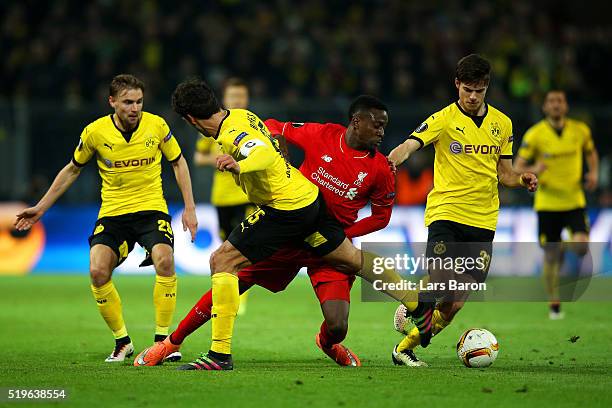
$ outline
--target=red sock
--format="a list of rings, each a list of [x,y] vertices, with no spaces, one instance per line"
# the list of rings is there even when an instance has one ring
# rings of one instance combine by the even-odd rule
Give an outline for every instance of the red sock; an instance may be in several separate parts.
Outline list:
[[[212,304],[212,290],[205,293],[184,319],[180,322],[176,330],[171,334],[170,341],[174,344],[178,345],[183,343],[184,339],[208,321],[210,320]]]
[[[327,325],[324,320],[320,328],[319,339],[322,347],[327,348],[331,348],[335,344],[341,343],[345,336],[336,336],[329,330]]]

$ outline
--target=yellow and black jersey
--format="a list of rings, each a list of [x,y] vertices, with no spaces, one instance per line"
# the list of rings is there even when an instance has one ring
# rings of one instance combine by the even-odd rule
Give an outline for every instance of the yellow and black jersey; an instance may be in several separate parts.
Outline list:
[[[497,166],[500,158],[512,159],[512,149],[513,137],[511,120],[500,111],[489,105],[485,105],[486,111],[485,115],[480,117],[470,115],[462,110],[458,103],[453,103],[432,115],[415,130],[409,138],[417,139],[423,146],[433,143],[435,151],[434,174],[434,188],[428,195],[425,216],[425,223],[428,227],[433,221],[446,220],[485,229],[495,230],[499,208]]]
[[[582,186],[583,154],[591,151],[594,147],[590,129],[585,123],[576,120],[566,119],[563,129],[557,132],[547,120],[539,121],[527,131],[523,139],[518,155],[528,161],[534,160],[543,162],[547,167],[538,177],[539,187],[535,194],[534,207],[537,211],[566,211],[586,207],[586,201]]]
[[[228,206],[235,206],[249,203],[247,196],[236,183],[231,172],[222,172],[215,169],[213,177],[211,196],[211,203],[215,206],[219,207]],[[206,137],[202,137],[197,140],[196,151],[206,154],[221,154],[221,147],[214,139]]]
[[[223,152],[232,156],[240,165],[241,173],[234,177],[251,202],[258,205],[265,205],[280,210],[294,210],[303,208],[314,202],[318,194],[318,188],[308,180],[284,158],[279,147],[278,141],[271,137],[269,131],[262,121],[253,113],[247,110],[239,109],[230,109],[220,125],[216,139],[221,146]]]
[[[89,124],[83,131],[73,157],[73,163],[81,168],[96,154],[97,164],[102,181],[101,197],[102,203],[98,217],[113,216],[149,210],[155,210],[168,213],[167,205],[163,195],[161,175],[161,154],[172,163],[181,157],[181,149],[164,119],[151,113],[142,112],[142,117],[136,129],[130,133],[123,132],[116,127],[112,115],[105,116]]]

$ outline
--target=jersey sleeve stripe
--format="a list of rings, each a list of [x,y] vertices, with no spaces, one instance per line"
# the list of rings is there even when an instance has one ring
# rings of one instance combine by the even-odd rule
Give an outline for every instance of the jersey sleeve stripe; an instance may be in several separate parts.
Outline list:
[[[503,159],[513,159],[513,155],[500,155],[500,158]]]
[[[73,156],[72,161],[72,163],[76,166],[82,168],[80,167],[84,167],[87,163],[79,163]]]
[[[182,153],[183,152],[179,153],[177,157],[174,159],[169,161],[170,163],[174,163],[178,161],[182,156]]]
[[[407,139],[413,139],[419,142],[421,146],[420,146],[418,150],[422,149],[424,147],[424,143],[422,139],[414,135],[410,135]]]

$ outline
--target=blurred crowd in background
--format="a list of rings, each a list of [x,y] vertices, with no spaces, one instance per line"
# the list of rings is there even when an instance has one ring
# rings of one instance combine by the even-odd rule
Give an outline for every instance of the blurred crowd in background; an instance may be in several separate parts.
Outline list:
[[[8,139],[19,122],[14,118],[16,101],[27,106],[26,117],[37,124],[24,131],[31,141],[22,153],[28,155],[27,176],[45,185],[69,157],[82,127],[107,111],[108,82],[117,73],[129,72],[141,77],[147,84],[145,110],[169,110],[169,97],[175,85],[189,75],[200,75],[217,88],[229,76],[243,77],[250,85],[253,103],[262,117],[280,115],[279,119],[335,121],[345,122],[344,111],[351,97],[364,93],[380,96],[392,108],[390,133],[382,150],[387,152],[434,110],[440,109],[457,97],[452,80],[457,59],[473,51],[490,59],[493,65],[493,82],[487,99],[511,115],[518,137],[541,116],[540,108],[543,92],[554,87],[566,90],[574,114],[592,125],[595,142],[602,156],[601,188],[591,199],[592,205],[610,205],[610,129],[612,125],[611,101],[612,83],[607,78],[612,69],[612,26],[609,22],[609,5],[585,2],[561,1],[408,1],[396,0],[333,2],[320,0],[282,1],[222,0],[218,1],[102,0],[87,2],[60,0],[41,3],[27,0],[0,3],[0,41],[3,56],[0,66],[0,143]],[[425,195],[412,196],[411,192],[430,184],[431,160],[422,160],[399,175],[407,194],[406,203],[422,204]],[[501,198],[511,203],[527,203],[529,198],[513,195]],[[425,176],[422,185],[405,185]],[[82,196],[94,199],[98,192],[94,190]],[[42,124],[52,119],[63,124]],[[52,150],[57,159],[47,157]],[[49,137],[53,143],[38,140]],[[0,194],[15,194],[7,189]]]
[[[91,98],[100,86],[105,93],[107,80],[118,72],[132,72],[141,75],[157,95],[167,95],[184,76],[199,74],[217,84],[229,74],[250,79],[254,97],[271,97],[289,100],[305,97],[326,97],[372,93],[387,99],[401,98],[446,99],[454,95],[449,82],[457,60],[467,52],[477,50],[493,61],[496,85],[494,99],[502,101],[507,99],[530,100],[554,85],[566,89],[571,99],[606,100],[612,87],[604,78],[612,69],[612,26],[594,24],[591,18],[575,18],[581,13],[588,17],[597,10],[584,10],[584,2],[480,1],[374,1],[330,2],[321,0],[256,2],[244,0],[170,2],[157,0],[101,0],[89,2],[58,0],[41,7],[36,1],[3,2],[1,41],[3,50],[1,96],[15,95],[62,100],[69,105]]]

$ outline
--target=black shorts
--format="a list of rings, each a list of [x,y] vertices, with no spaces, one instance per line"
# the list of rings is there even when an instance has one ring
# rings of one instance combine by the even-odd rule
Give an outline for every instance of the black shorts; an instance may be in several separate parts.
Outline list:
[[[564,228],[568,228],[571,234],[580,232],[588,234],[590,229],[588,217],[584,208],[565,211],[538,211],[538,218],[539,240],[541,245],[550,242],[561,242],[561,233]]]
[[[167,244],[173,247],[174,236],[171,226],[171,216],[160,211],[141,211],[138,212],[115,216],[102,217],[96,221],[93,233],[89,238],[90,248],[98,244],[102,244],[111,248],[118,256],[118,265],[124,261],[132,250],[137,241],[150,255],[153,246],[159,243]]]
[[[293,210],[280,210],[265,206],[261,206],[232,231],[227,240],[235,247],[253,264],[268,258],[281,248],[291,246],[308,249],[318,256],[324,256],[336,249],[344,240],[346,236],[342,227],[334,218],[327,213],[326,205],[320,193],[316,200],[311,204],[301,209]]]
[[[478,282],[484,282],[488,273],[492,252],[492,242],[496,231],[471,226],[451,221],[443,220],[431,222],[428,229],[428,237],[426,254],[427,258],[452,258],[455,260],[460,257],[476,261],[467,263],[462,266],[460,272],[470,274]],[[479,257],[481,260],[477,261]]]
[[[218,217],[219,229],[219,236],[222,241],[226,240],[229,233],[247,217],[249,213],[253,212],[256,208],[251,204],[241,204],[243,205],[225,206],[217,206],[216,209]]]

